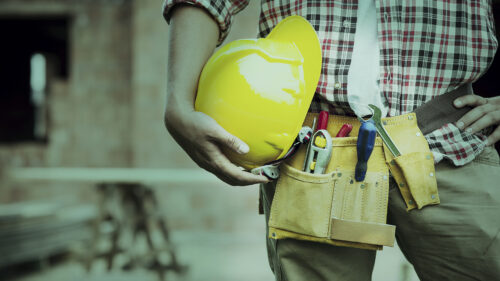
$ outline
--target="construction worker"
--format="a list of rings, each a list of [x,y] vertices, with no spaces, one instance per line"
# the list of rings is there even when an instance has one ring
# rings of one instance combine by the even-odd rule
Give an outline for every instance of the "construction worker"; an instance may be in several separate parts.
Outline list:
[[[260,37],[265,37],[278,22],[289,15],[300,15],[307,19],[317,31],[323,50],[322,73],[310,111],[328,110],[330,114],[363,116],[367,114],[365,105],[369,103],[378,105],[386,116],[396,116],[412,111],[436,97],[477,79],[488,70],[497,48],[497,42],[490,1],[293,1],[287,2],[262,0],[259,30]],[[442,204],[408,212],[393,180],[389,194],[388,222],[397,226],[396,236],[400,247],[408,260],[412,263],[421,280],[500,280],[500,189],[498,183],[500,179],[499,156],[492,146],[500,139],[500,97],[486,98],[474,95],[467,95],[454,100],[454,106],[459,108],[471,105],[473,109],[453,123],[446,124],[425,136],[434,157],[437,181]],[[261,184],[262,198],[267,219],[274,192],[274,184],[265,177],[247,173],[231,163],[221,151],[221,147],[227,147],[243,155],[250,150],[245,143],[229,133],[210,117],[193,109],[199,74],[217,45],[224,40],[229,30],[233,16],[247,5],[248,1],[166,0],[163,13],[170,24],[167,107],[165,113],[165,123],[168,130],[178,143],[197,164],[231,185]],[[334,246],[292,239],[275,240],[267,239],[270,263],[277,280],[370,280],[375,258],[375,251]],[[483,134],[485,128],[491,128],[487,135]]]

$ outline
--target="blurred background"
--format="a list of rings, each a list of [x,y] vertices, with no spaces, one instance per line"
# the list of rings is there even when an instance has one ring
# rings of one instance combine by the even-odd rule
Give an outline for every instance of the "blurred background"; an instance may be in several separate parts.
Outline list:
[[[0,5],[0,180],[0,280],[187,280],[191,281],[274,280],[267,261],[264,217],[258,215],[258,187],[229,187],[196,166],[165,131],[162,120],[166,88],[166,62],[168,27],[162,16],[161,0],[1,0]],[[373,280],[413,281],[419,280],[396,246],[379,252]],[[255,38],[257,33],[259,1],[251,1],[250,5],[238,15],[227,42],[240,38]],[[478,93],[492,96],[497,94],[498,62],[476,87]]]

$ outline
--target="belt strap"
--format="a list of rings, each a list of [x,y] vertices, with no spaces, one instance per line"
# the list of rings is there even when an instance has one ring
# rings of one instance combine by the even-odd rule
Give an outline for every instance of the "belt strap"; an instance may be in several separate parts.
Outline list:
[[[468,106],[459,109],[454,107],[453,102],[456,98],[466,95],[473,94],[472,83],[467,83],[454,90],[439,96],[419,107],[414,111],[417,117],[418,126],[424,135],[442,127],[443,125],[456,122],[465,114],[473,108]]]

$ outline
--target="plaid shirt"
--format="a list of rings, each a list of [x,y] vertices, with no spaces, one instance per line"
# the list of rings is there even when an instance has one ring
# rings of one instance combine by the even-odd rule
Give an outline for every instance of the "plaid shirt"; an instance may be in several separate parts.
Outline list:
[[[493,59],[498,44],[496,36],[490,0],[454,0],[412,1],[376,0],[380,57],[380,89],[389,106],[388,116],[395,116],[410,112],[435,97],[457,88],[462,84],[476,81],[488,68]],[[310,111],[328,110],[333,114],[352,115],[347,98],[347,78],[354,44],[357,16],[357,0],[336,0],[326,1],[316,0],[278,1],[262,0],[259,28],[259,35],[264,38],[279,21],[290,15],[300,15],[307,19],[316,30],[322,46],[323,58],[322,72]],[[425,136],[438,161],[443,158],[450,160],[456,165],[463,165],[474,159],[484,149],[486,137],[483,133],[470,134],[460,131],[454,124],[450,123]],[[239,0],[226,1],[220,0],[166,0],[164,4],[164,16],[168,20],[169,12],[174,5],[181,3],[202,7],[212,15],[219,25],[220,33],[219,43],[223,42],[229,31],[233,16],[247,5],[249,1]]]

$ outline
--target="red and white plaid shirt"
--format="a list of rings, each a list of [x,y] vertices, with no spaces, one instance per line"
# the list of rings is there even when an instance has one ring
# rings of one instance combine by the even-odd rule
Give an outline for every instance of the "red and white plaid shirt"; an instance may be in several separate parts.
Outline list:
[[[487,70],[493,59],[498,43],[496,37],[490,0],[437,0],[429,1],[407,0],[398,1],[390,0],[371,0],[376,2],[380,56],[380,89],[389,106],[389,117],[408,113],[437,96],[458,88],[461,84],[474,82]],[[322,46],[323,58],[322,72],[310,111],[328,110],[333,114],[352,115],[347,98],[347,79],[353,50],[356,27],[358,5],[356,0],[338,0],[282,1],[262,0],[259,27],[259,35],[264,38],[278,22],[290,15],[299,15],[307,19],[316,30]],[[455,165],[463,165],[473,160],[484,149],[486,136],[480,133],[472,134],[460,131],[454,124],[450,123],[426,136],[431,149],[440,158],[450,159]],[[220,32],[219,44],[223,41],[229,32],[233,16],[247,5],[249,1],[239,0],[165,0],[163,13],[167,20],[172,7],[180,3],[194,5],[206,9],[219,24]]]

